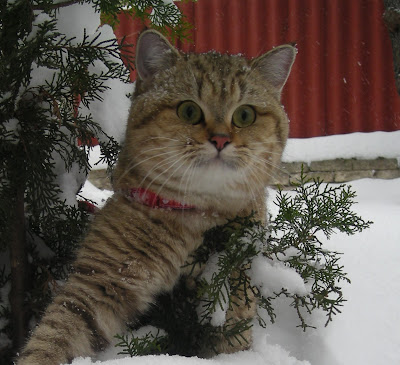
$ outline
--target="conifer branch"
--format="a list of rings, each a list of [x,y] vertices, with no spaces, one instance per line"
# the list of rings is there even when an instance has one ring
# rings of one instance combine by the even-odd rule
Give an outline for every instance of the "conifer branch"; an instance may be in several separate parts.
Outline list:
[[[81,0],[70,0],[66,1],[63,1],[55,3],[47,4],[46,2],[45,6],[36,5],[32,5],[32,10],[38,11],[53,10],[59,9],[65,7],[67,7],[74,4],[82,3],[85,1]]]
[[[213,263],[217,262],[217,268],[212,274],[210,279],[189,277],[190,282],[197,282],[197,288],[189,291],[186,287],[187,278],[183,278],[166,303],[165,297],[147,317],[150,322],[144,322],[166,330],[166,353],[191,354],[198,354],[201,348],[216,351],[218,342],[223,336],[233,347],[233,342],[242,343],[246,341],[243,333],[251,327],[251,321],[245,318],[236,322],[230,319],[217,326],[211,325],[211,319],[216,311],[242,303],[250,306],[255,300],[258,307],[257,317],[261,326],[267,327],[267,319],[262,316],[261,309],[265,310],[271,323],[276,322],[275,300],[280,297],[287,298],[290,306],[295,310],[299,319],[298,327],[304,330],[315,328],[309,321],[314,310],[321,309],[326,315],[326,326],[340,312],[345,300],[340,286],[342,282],[350,282],[340,262],[340,253],[326,250],[319,238],[322,232],[328,239],[335,233],[340,232],[352,235],[369,227],[372,222],[366,222],[350,209],[354,203],[355,194],[348,185],[337,186],[323,185],[319,179],[312,180],[302,173],[299,181],[294,183],[295,190],[291,195],[278,190],[276,202],[279,208],[277,216],[272,219],[269,228],[263,227],[261,223],[254,220],[254,215],[247,217],[238,217],[224,225],[208,230],[204,236],[204,244],[193,254],[192,268],[199,266],[206,267],[211,257]],[[264,278],[261,284],[254,284],[251,270],[256,258],[265,263],[281,264],[293,271],[312,289],[306,293],[300,293],[284,287],[279,290],[264,290],[263,286],[270,284],[275,288],[277,283],[269,283],[270,278]],[[176,345],[174,334],[183,332],[194,341],[186,342],[183,348]],[[179,328],[165,324],[165,318],[179,318]]]

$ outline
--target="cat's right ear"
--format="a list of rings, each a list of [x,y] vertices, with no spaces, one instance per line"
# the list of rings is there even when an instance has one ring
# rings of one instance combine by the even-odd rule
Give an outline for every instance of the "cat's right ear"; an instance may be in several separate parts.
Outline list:
[[[288,78],[297,53],[297,50],[295,46],[290,44],[284,44],[286,45],[278,46],[267,53],[252,61],[252,68],[258,70],[267,82],[272,85],[280,94]]]
[[[140,35],[136,48],[136,69],[139,77],[143,80],[151,79],[157,72],[170,68],[175,64],[179,56],[179,52],[169,43],[167,39],[158,32],[153,30],[147,30]]]

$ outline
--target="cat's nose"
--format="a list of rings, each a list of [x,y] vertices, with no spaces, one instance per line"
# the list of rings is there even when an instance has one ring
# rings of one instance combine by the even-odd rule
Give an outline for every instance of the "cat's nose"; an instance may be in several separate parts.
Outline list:
[[[217,150],[220,151],[226,147],[231,141],[229,136],[224,134],[215,134],[210,138],[210,142],[214,145]]]

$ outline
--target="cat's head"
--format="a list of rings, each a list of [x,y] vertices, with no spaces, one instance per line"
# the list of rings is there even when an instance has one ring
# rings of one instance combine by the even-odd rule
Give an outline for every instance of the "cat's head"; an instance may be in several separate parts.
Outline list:
[[[203,54],[184,54],[179,52],[161,35],[154,31],[146,31],[140,37],[137,44],[136,65],[138,76],[127,128],[126,138],[114,178],[115,188],[139,187],[151,190],[158,194],[193,204],[208,206],[210,202],[229,202],[256,199],[276,171],[288,134],[288,120],[280,102],[281,91],[289,75],[297,50],[291,45],[281,46],[251,61],[241,56],[221,54],[214,52]]]

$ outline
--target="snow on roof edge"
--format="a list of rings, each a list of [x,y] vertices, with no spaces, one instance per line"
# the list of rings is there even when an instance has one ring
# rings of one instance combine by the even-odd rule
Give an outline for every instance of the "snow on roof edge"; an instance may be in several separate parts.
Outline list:
[[[340,158],[374,159],[379,157],[388,158],[396,158],[400,165],[400,130],[392,132],[378,132],[362,133],[360,132],[348,134],[308,138],[301,139],[295,138],[290,138],[284,151],[282,159],[283,162],[297,162],[299,161],[309,163],[315,161],[330,160]]]

